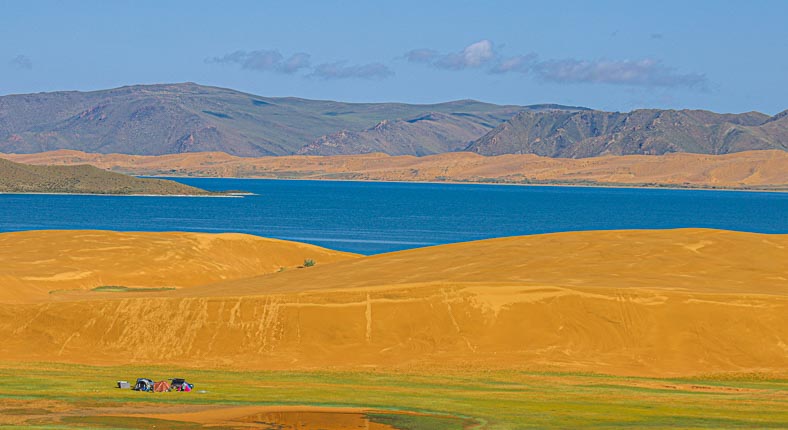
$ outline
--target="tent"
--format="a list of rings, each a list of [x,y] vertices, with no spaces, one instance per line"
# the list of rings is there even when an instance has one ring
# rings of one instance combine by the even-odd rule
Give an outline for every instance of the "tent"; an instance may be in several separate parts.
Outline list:
[[[138,391],[153,391],[154,385],[154,381],[151,380],[146,378],[138,378],[133,389],[133,390]]]
[[[170,386],[169,382],[165,381],[159,381],[154,384],[153,392],[165,392],[170,391]]]
[[[194,386],[185,381],[185,379],[181,378],[173,378],[175,379],[171,379],[171,386],[174,390],[179,391],[187,391],[187,392],[192,390]]]

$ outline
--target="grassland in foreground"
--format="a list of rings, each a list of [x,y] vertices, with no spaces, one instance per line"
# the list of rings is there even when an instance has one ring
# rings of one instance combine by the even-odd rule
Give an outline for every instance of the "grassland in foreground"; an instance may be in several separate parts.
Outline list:
[[[379,410],[427,412],[433,417],[389,416],[380,419],[401,429],[441,429],[466,428],[489,429],[565,428],[589,427],[599,428],[788,428],[788,379],[770,379],[757,375],[687,379],[664,379],[621,377],[585,374],[530,372],[467,372],[451,374],[432,374],[377,372],[356,373],[323,371],[309,372],[240,372],[157,367],[96,367],[76,365],[1,363],[0,368],[0,428],[147,428],[155,425],[171,428],[203,428],[200,423],[161,421],[145,415],[190,411],[229,406],[301,405],[369,408]],[[138,376],[159,379],[185,377],[196,385],[193,393],[141,393],[113,388],[116,379],[134,381]],[[436,419],[435,414],[445,414],[456,419]],[[135,418],[121,417],[138,413]]]

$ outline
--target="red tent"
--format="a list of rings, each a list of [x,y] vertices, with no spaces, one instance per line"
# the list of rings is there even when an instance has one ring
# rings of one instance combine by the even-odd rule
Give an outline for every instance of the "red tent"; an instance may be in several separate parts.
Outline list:
[[[154,392],[165,392],[170,391],[170,386],[169,382],[165,381],[161,381],[154,383]]]

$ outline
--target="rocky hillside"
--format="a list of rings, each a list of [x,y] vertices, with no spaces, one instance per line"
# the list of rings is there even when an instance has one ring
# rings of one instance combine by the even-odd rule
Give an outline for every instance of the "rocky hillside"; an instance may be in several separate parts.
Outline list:
[[[405,119],[385,120],[368,129],[360,131],[344,130],[321,137],[297,152],[301,155],[346,155],[379,152],[391,155],[413,155],[420,156],[464,150],[468,145],[514,115],[514,111],[499,110],[492,112],[474,114],[457,112],[451,113],[429,112]],[[535,112],[548,110],[577,111],[584,108],[553,105],[533,105],[523,107],[517,110]]]
[[[0,158],[0,193],[76,193],[99,194],[134,194],[157,195],[207,195],[214,194],[207,191],[167,180],[140,178],[105,171],[89,165],[63,166],[35,166],[17,163]]]
[[[699,110],[636,110],[629,113],[594,111],[580,111],[574,112],[553,110],[544,112],[521,112],[471,144],[467,150],[484,155],[517,154],[528,153],[551,157],[579,158],[606,155],[627,155],[632,154],[657,155],[675,152],[683,152],[709,154],[723,154],[750,150],[765,149],[788,150],[788,111],[771,117],[757,112],[738,114],[720,114]]]
[[[0,153],[32,153],[60,149],[72,149],[98,153],[120,153],[142,155],[154,155],[206,151],[219,151],[241,156],[285,155],[294,153],[322,136],[345,130],[365,130],[384,120],[411,118],[430,112],[480,117],[470,122],[487,123],[488,130],[525,108],[520,106],[501,106],[468,100],[429,105],[416,105],[397,103],[346,103],[288,98],[262,97],[227,89],[185,83],[179,84],[129,86],[115,89],[90,92],[61,92],[3,96],[0,100]],[[488,131],[475,126],[460,131],[461,139],[473,140]],[[442,147],[452,146],[457,137],[451,137]]]
[[[501,122],[498,118],[482,117],[470,114],[445,114],[433,112],[408,119],[382,121],[371,128],[361,131],[344,130],[324,136],[299,150],[297,154],[308,155],[340,155],[380,152],[392,155],[415,155],[420,156],[461,150],[474,140],[483,135]]]

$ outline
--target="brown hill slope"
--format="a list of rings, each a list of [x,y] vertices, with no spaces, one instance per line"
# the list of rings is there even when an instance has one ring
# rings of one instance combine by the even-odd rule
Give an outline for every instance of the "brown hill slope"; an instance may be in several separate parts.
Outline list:
[[[177,290],[133,294],[121,293],[72,292],[40,303],[0,305],[0,359],[106,364],[127,362],[270,369],[368,368],[429,369],[486,368],[571,370],[633,375],[681,375],[738,372],[784,373],[788,368],[788,278],[784,261],[788,260],[788,236],[688,229],[664,231],[624,231],[568,233],[498,239],[405,251]],[[34,258],[48,259],[43,252]]]
[[[29,165],[17,163],[0,158],[0,192],[11,193],[78,193],[101,194],[135,194],[158,195],[210,195],[214,193],[168,180],[144,178],[138,178],[117,173],[110,172],[88,165],[53,166],[47,165]]]
[[[283,268],[294,268],[309,258],[321,264],[354,258],[354,254],[330,250],[311,245],[239,234],[105,232],[107,231],[33,231],[0,234],[0,302],[55,300],[62,298],[64,292],[72,290],[88,290],[104,286],[118,286],[134,288],[186,288],[207,283],[272,273]]]
[[[595,111],[569,112],[565,111],[521,112],[471,144],[466,150],[484,155],[519,154],[528,153],[551,157],[574,158],[593,157],[603,155],[623,155],[634,154],[657,155],[675,152],[683,152],[709,154],[722,154],[752,150],[773,149],[788,151],[788,119],[778,114],[774,117],[755,112],[740,114],[721,114],[697,110],[637,110],[627,113]]]
[[[285,157],[239,158],[220,153],[205,153],[183,154],[154,157],[88,154],[72,151],[58,151],[46,153],[17,155],[4,154],[0,156],[29,163],[58,164],[64,165],[89,163],[105,169],[134,174],[188,176],[372,180],[381,181],[452,181],[509,183],[664,186],[710,187],[768,189],[788,189],[788,153],[783,151],[752,151],[718,156],[680,153],[661,156],[614,156],[579,159],[557,159],[537,156],[530,154],[484,157],[471,153],[456,153],[419,157],[402,156],[392,157],[380,154],[322,157]]]

